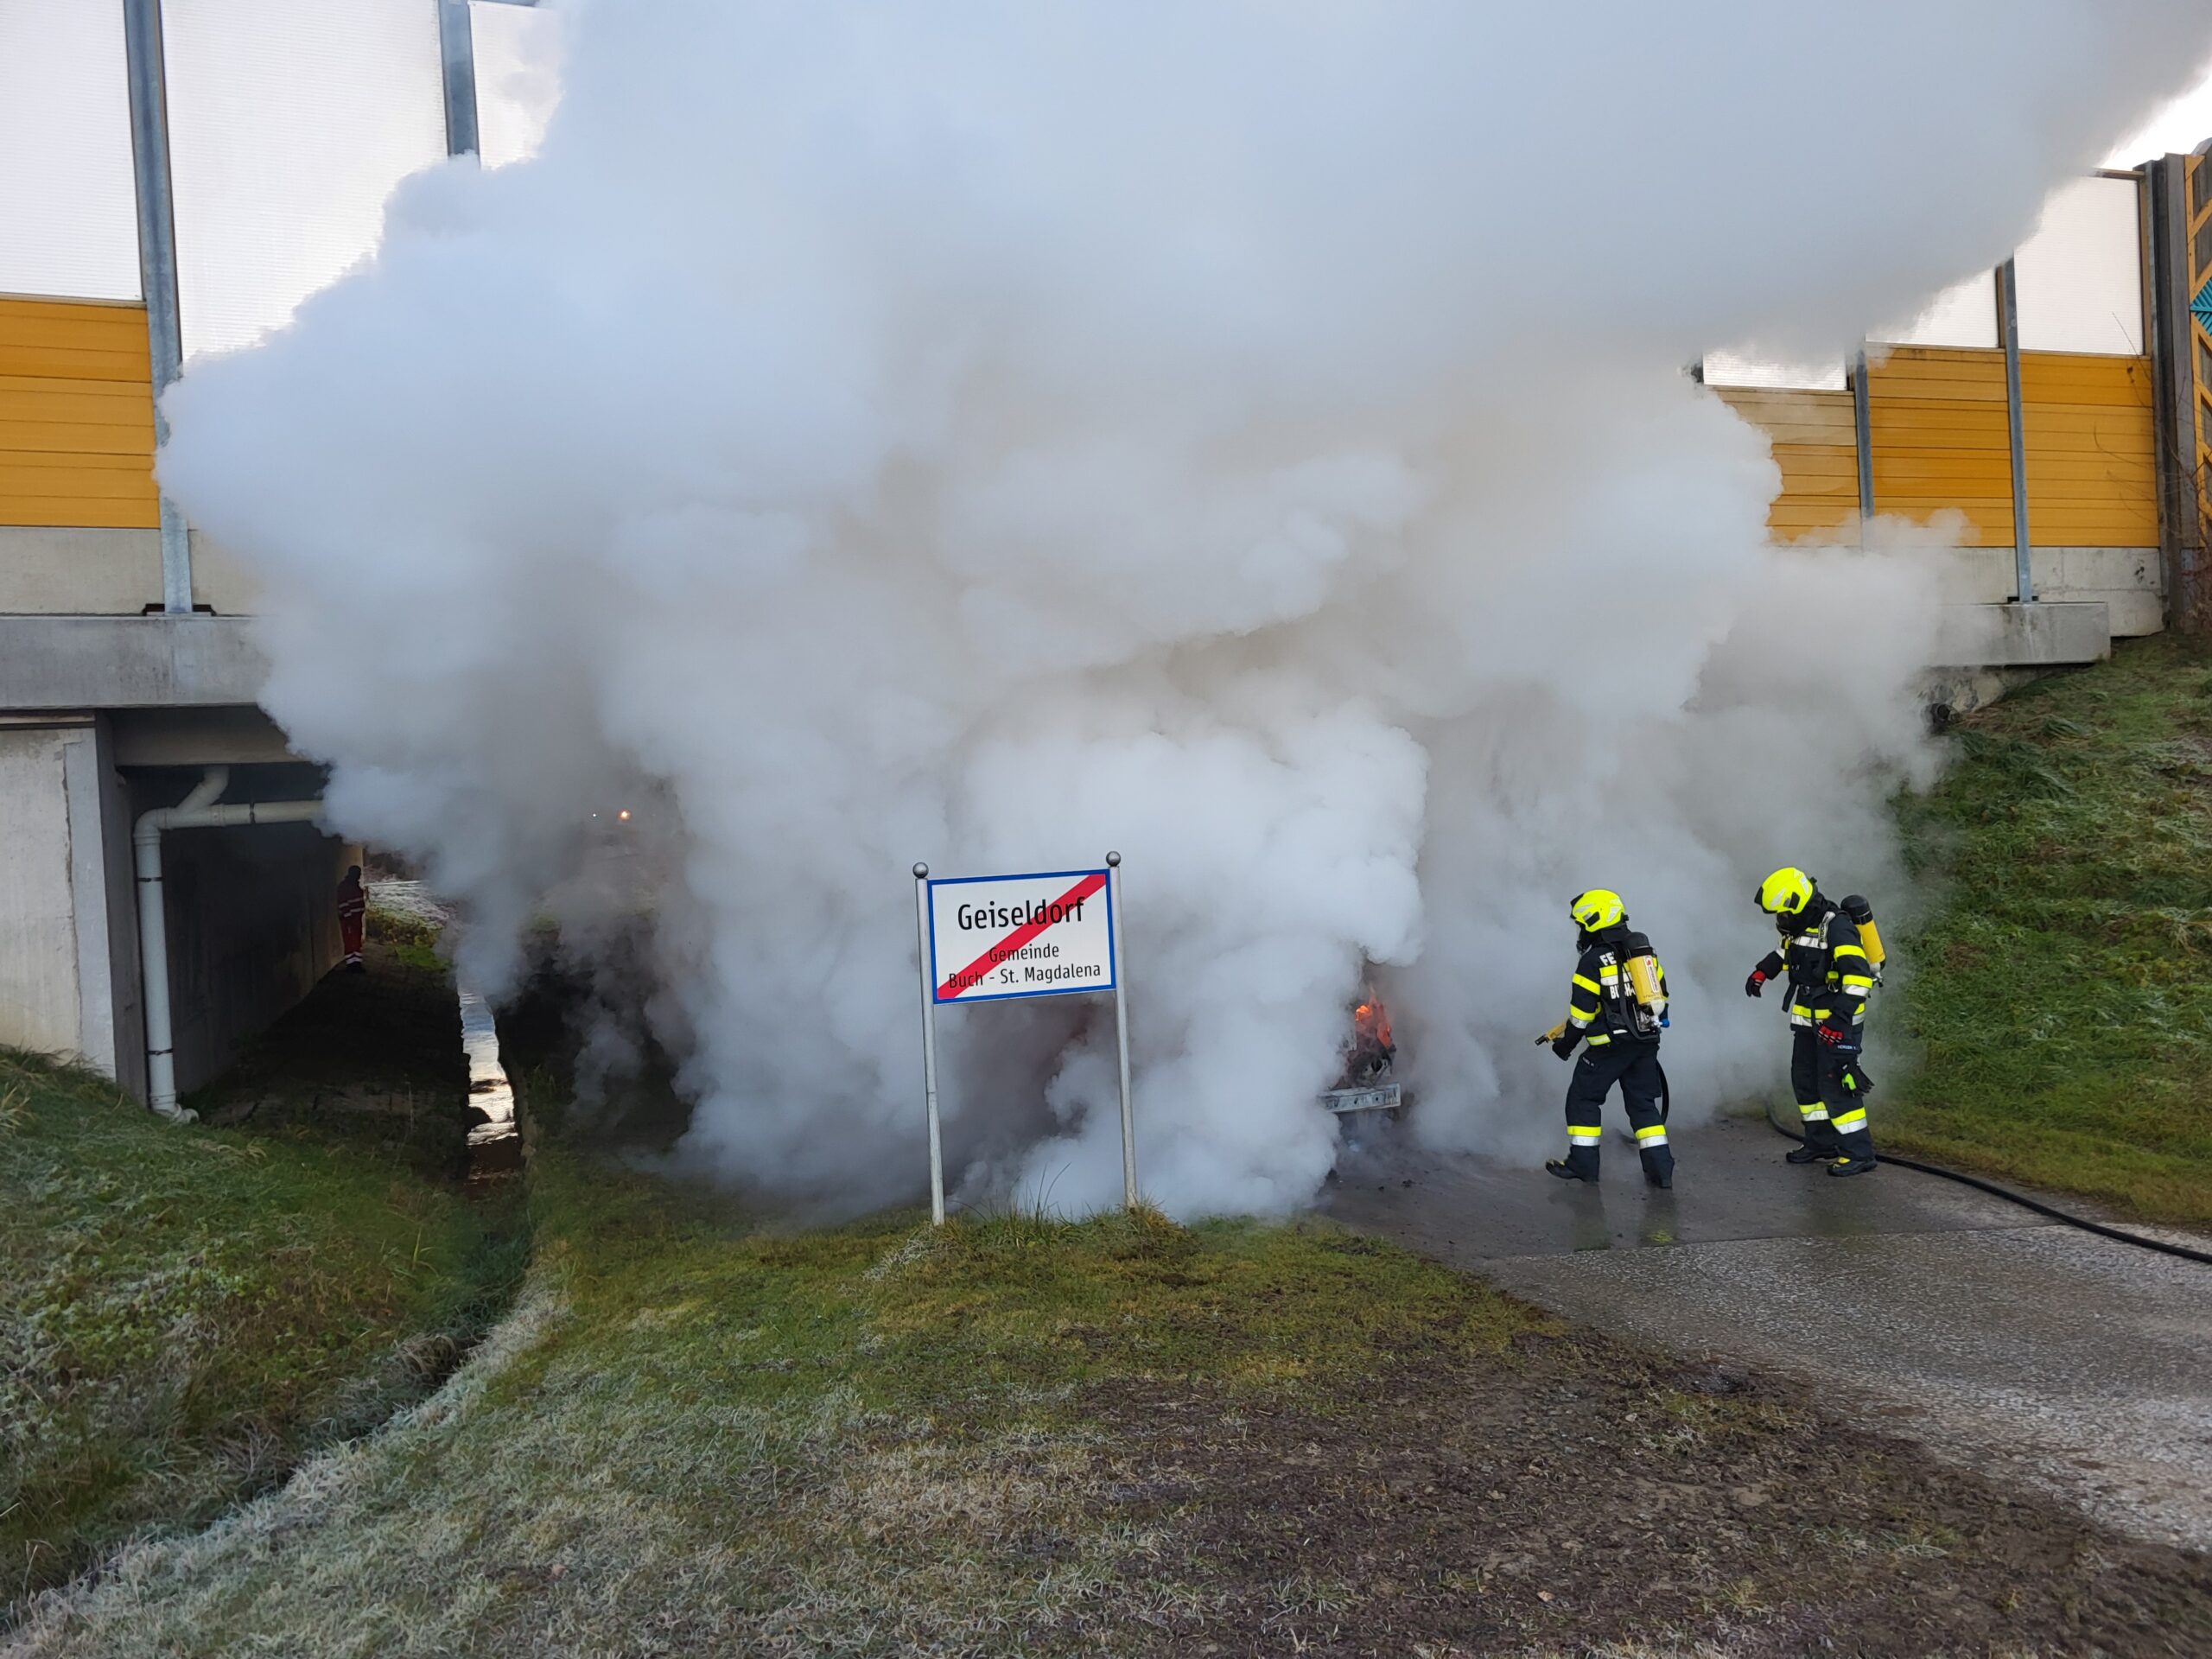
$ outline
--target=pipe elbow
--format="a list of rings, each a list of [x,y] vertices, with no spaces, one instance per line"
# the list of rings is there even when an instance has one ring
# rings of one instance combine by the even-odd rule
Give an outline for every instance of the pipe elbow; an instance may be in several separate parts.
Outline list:
[[[179,804],[178,810],[189,811],[210,805],[218,801],[227,788],[231,771],[227,765],[213,765],[207,768],[200,780]]]

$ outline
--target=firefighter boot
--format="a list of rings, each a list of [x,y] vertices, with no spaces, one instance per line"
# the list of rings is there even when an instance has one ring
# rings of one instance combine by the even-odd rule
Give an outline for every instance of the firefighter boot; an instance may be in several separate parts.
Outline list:
[[[1656,1145],[1644,1146],[1640,1151],[1644,1178],[1649,1185],[1661,1189],[1670,1189],[1673,1183],[1675,1162],[1670,1147],[1662,1141]]]
[[[1547,1172],[1562,1179],[1597,1185],[1599,1179],[1599,1148],[1594,1145],[1572,1147],[1565,1159],[1547,1161],[1544,1166]]]
[[[1871,1134],[1866,1129],[1866,1114],[1863,1108],[1854,1108],[1845,1116],[1845,1128],[1837,1131],[1838,1157],[1827,1172],[1832,1177],[1850,1176],[1870,1173],[1876,1166],[1877,1160],[1872,1149]]]
[[[1808,1106],[1800,1104],[1799,1109],[1803,1135],[1802,1143],[1784,1155],[1787,1162],[1801,1165],[1835,1160],[1842,1155],[1842,1148],[1825,1107],[1816,1105]]]

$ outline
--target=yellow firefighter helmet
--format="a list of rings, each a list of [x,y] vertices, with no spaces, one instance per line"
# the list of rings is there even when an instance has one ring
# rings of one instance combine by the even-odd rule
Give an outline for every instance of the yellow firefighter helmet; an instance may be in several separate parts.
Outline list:
[[[1570,901],[1570,915],[1582,928],[1595,932],[1618,924],[1625,918],[1624,905],[1619,895],[1611,890],[1593,889],[1579,893]]]
[[[1815,882],[1806,872],[1795,867],[1784,867],[1771,873],[1761,882],[1756,895],[1759,907],[1771,915],[1794,916],[1804,909],[1813,895]]]

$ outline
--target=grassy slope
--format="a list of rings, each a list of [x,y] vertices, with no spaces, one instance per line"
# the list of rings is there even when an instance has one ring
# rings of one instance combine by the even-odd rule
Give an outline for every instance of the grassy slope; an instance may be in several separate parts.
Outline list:
[[[1745,1651],[1792,1653],[1840,1641],[1854,1652],[2068,1651],[2152,1627],[2212,1642],[2212,1603],[2183,1559],[2097,1535],[1961,1476],[1937,1476],[1846,1424],[1814,1434],[1802,1411],[1752,1383],[1575,1337],[1471,1281],[1324,1225],[1174,1227],[1155,1218],[960,1221],[937,1235],[900,1217],[789,1237],[756,1232],[712,1199],[550,1151],[533,1166],[536,1260],[517,1312],[436,1401],[200,1539],[137,1551],[96,1587],[46,1606],[21,1647],[26,1659],[257,1651],[374,1656],[477,1652],[815,1655],[1262,1652],[1525,1653],[1631,1636],[1675,1650],[1683,1633],[1759,1632]]]
[[[1076,1510],[1096,1496],[1085,1443],[1064,1421],[1065,1389],[1084,1378],[1140,1371],[1255,1383],[1306,1373],[1312,1352],[1332,1378],[1379,1363],[1376,1342],[1426,1326],[1462,1348],[1496,1351],[1531,1317],[1492,1294],[1395,1253],[1338,1255],[1274,1230],[1224,1225],[1193,1235],[1154,1220],[959,1224],[934,1242],[898,1217],[788,1237],[754,1233],[707,1197],[545,1154],[533,1166],[534,1268],[517,1314],[463,1381],[461,1411],[397,1430],[322,1489],[321,1535],[270,1562],[256,1545],[266,1516],[194,1552],[190,1595],[58,1624],[43,1639],[67,1652],[198,1651],[252,1635],[283,1649],[334,1654],[589,1649],[683,1653],[742,1631],[775,1652],[885,1651],[931,1626],[962,1651],[1015,1651],[1014,1630],[1094,1599],[1124,1535],[1084,1536],[1038,1586],[1023,1541],[1086,1533]],[[1135,1329],[1138,1311],[1159,1313],[1165,1282],[1172,1318]]]
[[[2095,1197],[2144,1218],[2212,1225],[2212,654],[2200,643],[2164,638],[2123,645],[2109,664],[2039,682],[1963,722],[1956,762],[1937,791],[1904,804],[1909,849],[1919,872],[1941,882],[1942,905],[1911,946],[1916,971],[1903,993],[1904,1023],[1926,1055],[1883,1128],[1895,1147]]]
[[[136,1529],[154,1524],[196,1524],[287,1471],[305,1446],[368,1428],[448,1370],[464,1338],[488,1313],[486,1275],[499,1271],[480,1216],[448,1190],[418,1180],[391,1160],[287,1138],[166,1127],[95,1077],[0,1051],[0,1604],[65,1576]]]

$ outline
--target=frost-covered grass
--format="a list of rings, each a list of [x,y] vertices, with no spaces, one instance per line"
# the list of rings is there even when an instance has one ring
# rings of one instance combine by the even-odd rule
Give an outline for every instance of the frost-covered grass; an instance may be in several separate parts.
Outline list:
[[[1910,856],[1940,900],[1910,948],[1916,971],[1903,993],[1904,1025],[1925,1053],[1884,1130],[1897,1148],[2094,1197],[2144,1218],[2212,1225],[2212,652],[2195,639],[2164,637],[2120,645],[2111,662],[2042,681],[1962,722],[1955,761],[1940,788],[1902,805]]]
[[[490,1316],[518,1263],[478,1210],[391,1158],[288,1136],[167,1126],[96,1077],[0,1050],[0,1604],[62,1580],[142,1529],[202,1526],[231,1503],[278,1480],[308,1448],[366,1430],[436,1382]]]
[[[200,1654],[778,1656],[1350,1654],[2123,1652],[2146,1629],[2190,1651],[2212,1640],[2212,1605],[2196,1558],[2126,1541],[1804,1408],[1754,1378],[1579,1336],[1470,1279],[1322,1223],[1173,1224],[1158,1216],[963,1217],[934,1232],[910,1212],[801,1234],[765,1229],[733,1201],[596,1162],[554,1141],[532,1164],[533,1263],[518,1304],[439,1395],[201,1534],[128,1550],[99,1580],[44,1599],[18,1636],[17,1659],[168,1659]]]
[[[910,1213],[792,1236],[760,1230],[714,1196],[579,1162],[556,1150],[532,1166],[533,1268],[516,1312],[432,1405],[306,1470],[290,1486],[199,1538],[132,1553],[96,1592],[47,1611],[29,1651],[114,1654],[217,1651],[242,1642],[328,1656],[493,1651],[1014,1652],[1065,1634],[1068,1618],[1141,1612],[1128,1599],[1160,1528],[1110,1497],[1111,1451],[1071,1404],[1088,1384],[1136,1378],[1267,1401],[1289,1387],[1325,1406],[1346,1380],[1395,1366],[1393,1349],[1413,1343],[1434,1357],[1502,1354],[1510,1336],[1546,1322],[1478,1284],[1329,1228],[1226,1224],[1185,1230],[1149,1213],[1074,1224],[1015,1215],[918,1230]]]

